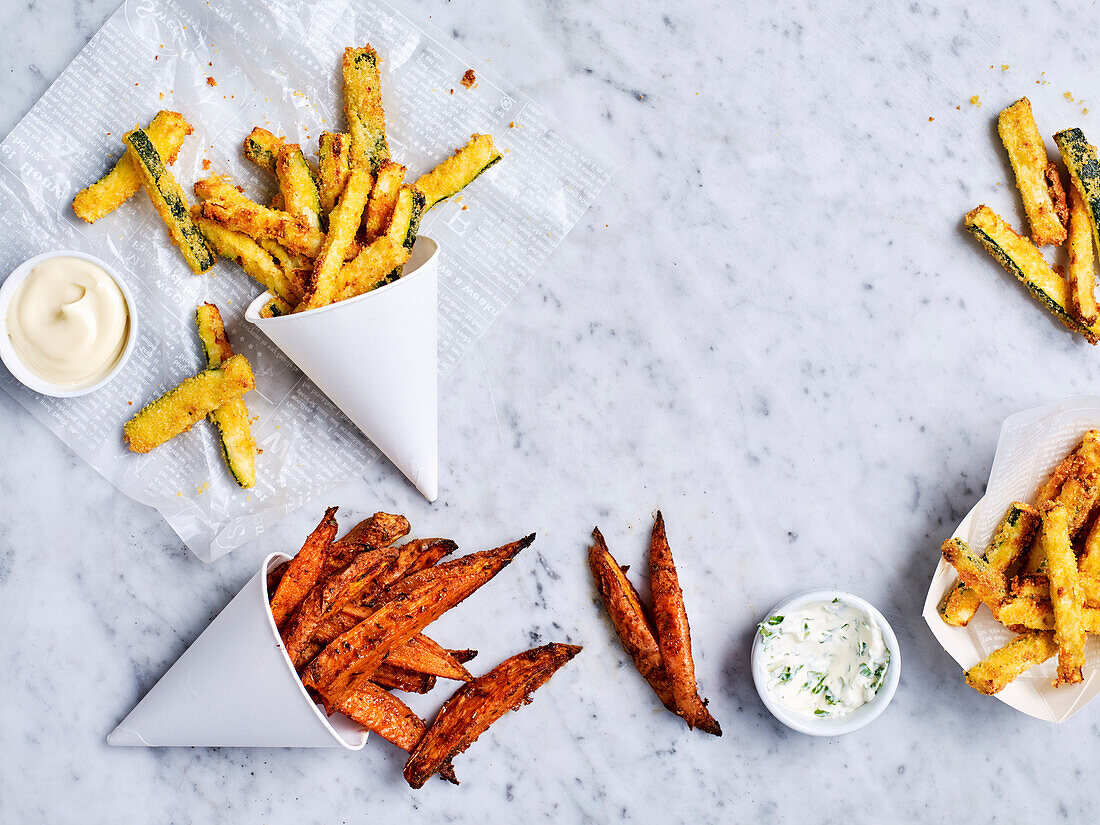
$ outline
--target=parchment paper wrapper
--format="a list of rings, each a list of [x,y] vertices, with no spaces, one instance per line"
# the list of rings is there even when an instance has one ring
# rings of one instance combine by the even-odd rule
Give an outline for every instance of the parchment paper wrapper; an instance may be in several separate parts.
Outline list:
[[[329,717],[309,698],[284,650],[268,607],[267,574],[270,568],[290,559],[283,553],[270,554],[249,582],[106,739],[111,746],[300,747],[343,747],[353,751],[363,747],[368,735],[361,726],[339,713]]]
[[[401,279],[367,294],[315,310],[274,318],[262,318],[258,313],[271,296],[266,292],[252,303],[244,317],[259,327],[352,422],[392,461],[429,501],[435,501],[438,491],[438,433],[436,313],[439,246],[432,240],[420,235]]]
[[[1013,501],[1033,502],[1036,490],[1089,429],[1100,428],[1100,396],[1070,398],[1056,405],[1025,411],[1009,417],[1003,424],[985,495],[964,518],[952,536],[962,538],[977,552],[984,552],[997,526]],[[1091,635],[1087,642],[1083,684],[1054,688],[1050,685],[1056,670],[1055,658],[1028,671],[995,696],[1001,701],[1035,718],[1060,724],[1078,711],[1100,691],[1100,640]],[[954,568],[941,559],[931,582],[922,615],[943,647],[965,671],[1016,636],[996,621],[984,605],[966,627],[956,628],[943,623],[937,612],[938,604],[957,579]]]
[[[79,399],[50,399],[27,390],[0,367],[0,386],[125,494],[157,508],[196,555],[208,562],[253,538],[293,509],[362,474],[381,454],[269,339],[241,317],[261,289],[230,262],[221,262],[205,277],[192,275],[143,192],[91,227],[75,217],[70,206],[75,193],[105,173],[122,151],[122,133],[164,109],[180,111],[194,127],[171,169],[189,195],[194,181],[215,172],[227,173],[252,197],[267,203],[276,190],[275,177],[242,158],[241,142],[254,125],[262,126],[315,154],[320,131],[344,129],[340,60],[344,46],[370,43],[379,51],[389,146],[412,180],[462,146],[473,132],[491,133],[505,157],[470,187],[427,213],[420,230],[440,242],[437,369],[443,377],[501,313],[577,221],[608,179],[568,130],[486,65],[436,30],[412,21],[379,0],[253,0],[228,4],[195,0],[127,0],[0,146],[0,278],[37,253],[65,248],[92,253],[115,267],[136,297],[141,330],[128,365],[109,386]],[[121,441],[121,426],[140,407],[201,368],[203,361],[194,326],[195,305],[210,300],[221,308],[233,348],[250,358],[258,387],[246,397],[259,447],[257,487],[242,492],[227,473],[213,429],[206,422],[145,456],[130,454]],[[476,69],[478,82],[468,91],[458,82],[468,68]]]

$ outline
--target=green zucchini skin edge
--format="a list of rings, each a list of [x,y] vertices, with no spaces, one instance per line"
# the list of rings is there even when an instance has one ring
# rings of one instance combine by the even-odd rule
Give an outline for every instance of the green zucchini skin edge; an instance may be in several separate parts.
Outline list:
[[[1026,286],[1034,297],[1069,329],[1087,335],[1093,335],[1092,331],[1084,328],[1061,303],[1031,280],[1019,265],[1001,247],[998,243],[978,226],[966,225],[967,230],[982,244],[992,257]]]
[[[274,174],[276,167],[277,159],[274,153],[250,137],[246,141],[245,153],[246,157],[258,165],[265,168]]]
[[[163,187],[161,182],[170,175],[152,141],[144,130],[137,129],[129,137],[129,145],[133,148],[138,161],[146,169],[170,213],[191,253],[203,272],[215,265],[215,258],[198,226],[192,220],[187,204],[182,201],[177,193]]]
[[[471,176],[460,186],[453,191],[425,205],[424,212],[456,195],[469,185],[491,167],[503,159],[501,154],[497,153],[482,167]]]
[[[1074,184],[1082,195],[1088,211],[1095,244],[1100,244],[1100,226],[1097,221],[1100,216],[1100,166],[1095,147],[1089,144],[1081,129],[1074,127],[1054,134],[1054,138]]]

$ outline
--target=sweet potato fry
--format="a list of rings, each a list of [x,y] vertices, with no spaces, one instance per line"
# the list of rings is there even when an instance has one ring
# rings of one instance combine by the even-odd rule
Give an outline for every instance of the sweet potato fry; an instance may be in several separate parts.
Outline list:
[[[446,651],[457,661],[461,664],[463,664],[477,657],[479,651],[471,649],[462,649],[458,650],[454,649],[450,649]]]
[[[432,567],[457,549],[457,544],[451,540],[439,538],[412,539],[398,548],[399,554],[394,570],[402,576],[410,575]]]
[[[1054,655],[1058,649],[1051,631],[1034,631],[1026,633],[994,652],[986,659],[968,670],[965,675],[966,682],[977,691],[989,695],[998,693],[1021,674],[1032,667],[1044,662]]]
[[[527,702],[530,694],[548,680],[556,671],[581,651],[579,646],[551,643],[516,655],[506,660],[487,674],[461,686],[445,704],[430,727],[410,755],[404,769],[405,779],[412,788],[419,788],[455,755],[463,752],[501,716]]]
[[[411,528],[409,522],[404,516],[378,512],[356,524],[340,541],[345,542],[367,544],[377,548],[391,545],[398,539],[408,534]]]
[[[468,670],[446,650],[428,636],[419,634],[402,645],[395,647],[387,656],[383,663],[423,674],[454,680],[467,682],[474,679]]]
[[[408,693],[425,694],[434,689],[437,680],[435,676],[389,664],[384,661],[371,676],[371,681],[380,686],[389,689],[398,690]]]
[[[716,736],[722,735],[720,725],[707,710],[705,701],[699,697],[691,648],[689,624],[674,562],[667,540],[662,513],[658,510],[652,533],[650,552],[650,581],[653,597],[657,642],[671,686],[674,701],[681,715],[691,728],[697,727]]]
[[[427,726],[401,699],[376,685],[367,682],[362,688],[351,695],[340,705],[339,711],[372,732],[377,734],[401,749],[410,752],[422,737]],[[459,784],[453,773],[453,768],[449,763],[440,769],[440,775],[453,784]]]
[[[589,551],[589,562],[596,585],[614,627],[626,652],[631,656],[637,670],[650,685],[665,706],[675,713],[679,713],[661,657],[654,628],[636,591],[627,578],[623,570],[610,553],[600,530],[596,527],[593,531],[594,543]]]
[[[335,536],[338,526],[334,518],[337,508],[332,507],[327,509],[323,518],[318,526],[307,539],[299,553],[291,560],[271,602],[271,612],[276,625],[281,629],[289,616],[298,606],[317,582],[322,572],[326,551]]]
[[[430,623],[488,581],[509,563],[516,554],[533,542],[533,535],[493,550],[472,554],[407,577],[397,584],[387,595],[388,601],[370,616],[337,638],[315,657],[303,674],[302,683],[321,697],[327,708],[333,707],[360,683],[367,680],[390,651],[419,633]]]

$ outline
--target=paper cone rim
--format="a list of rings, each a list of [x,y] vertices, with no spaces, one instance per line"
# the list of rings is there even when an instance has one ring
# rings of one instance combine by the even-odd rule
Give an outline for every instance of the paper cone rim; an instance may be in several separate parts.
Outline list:
[[[273,552],[266,557],[261,566],[261,590],[263,597],[266,620],[276,642],[283,662],[291,675],[297,689],[316,717],[336,742],[348,750],[357,751],[364,747],[369,737],[369,731],[362,729],[360,741],[356,744],[348,741],[333,727],[328,717],[306,690],[289,656],[273,618],[270,607],[270,595],[268,591],[267,578],[273,564],[277,561],[289,562],[293,557],[281,552]]]
[[[440,244],[430,236],[418,235],[416,240],[430,243],[433,248],[429,255],[417,264],[416,268],[409,271],[404,271],[397,280],[357,296],[298,313],[294,312],[286,315],[263,318],[259,313],[263,306],[276,296],[269,290],[256,297],[246,309],[245,318],[251,322],[262,321],[266,323],[285,323],[299,317],[316,315],[349,307],[368,300],[377,299],[377,296],[399,289],[418,276],[425,277],[421,274],[428,269],[427,265],[440,255]]]

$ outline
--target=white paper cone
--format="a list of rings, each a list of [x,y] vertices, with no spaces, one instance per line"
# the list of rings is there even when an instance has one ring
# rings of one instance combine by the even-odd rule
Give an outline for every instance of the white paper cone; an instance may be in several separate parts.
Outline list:
[[[338,713],[329,719],[304,690],[282,645],[268,606],[266,575],[270,566],[289,558],[279,553],[268,556],[259,571],[107,738],[108,745],[127,746],[294,747],[342,747],[356,751],[364,746],[368,734],[356,723]]]
[[[245,318],[259,327],[395,465],[430,502],[437,499],[438,490],[437,308],[438,244],[423,235],[418,238],[401,279],[369,293],[322,308],[275,318],[261,318],[259,312],[271,297],[267,292],[248,307]]]
[[[976,553],[984,552],[996,528],[1013,501],[1033,502],[1036,490],[1056,465],[1078,444],[1086,430],[1100,427],[1100,397],[1069,398],[1059,404],[1018,413],[1004,420],[985,495],[964,518],[952,535],[967,542]],[[1100,639],[1094,636],[1087,641],[1083,683],[1053,688],[1055,660],[1033,668],[995,695],[997,699],[1030,716],[1055,723],[1066,721],[1100,692]],[[939,642],[965,671],[1017,635],[1002,626],[984,605],[965,628],[949,626],[938,616],[937,607],[957,579],[955,569],[940,559],[929,588],[922,615]]]

